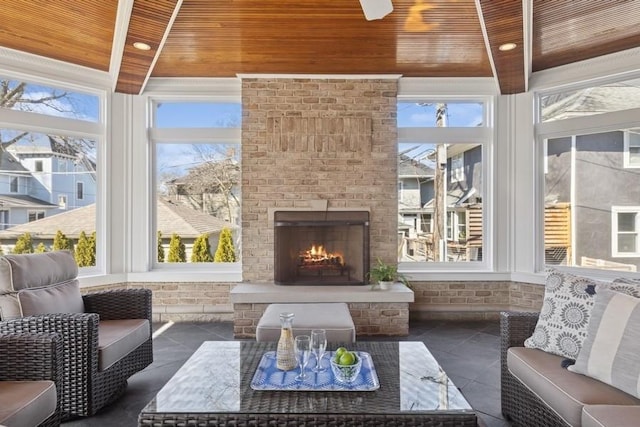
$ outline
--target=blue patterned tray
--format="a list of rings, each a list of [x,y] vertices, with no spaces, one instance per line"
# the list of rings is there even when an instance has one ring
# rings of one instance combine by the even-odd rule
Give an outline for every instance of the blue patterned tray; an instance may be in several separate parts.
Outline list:
[[[314,372],[316,363],[313,357],[306,369],[306,379],[298,382],[295,378],[299,373],[299,368],[289,371],[282,371],[276,367],[276,351],[269,351],[263,355],[251,383],[251,388],[257,390],[281,390],[310,391],[370,391],[377,390],[380,386],[376,371],[369,353],[365,352],[356,352],[362,359],[362,365],[361,370],[356,379],[351,383],[343,383],[336,380],[330,366],[330,360],[334,352],[327,352],[321,360],[322,371],[318,373]]]

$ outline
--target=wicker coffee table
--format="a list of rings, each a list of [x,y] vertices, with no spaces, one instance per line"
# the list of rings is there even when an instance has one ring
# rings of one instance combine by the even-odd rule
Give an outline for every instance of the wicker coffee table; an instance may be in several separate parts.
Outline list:
[[[379,388],[372,391],[290,391],[254,390],[250,385],[262,357],[266,352],[275,350],[275,343],[265,343],[233,341],[210,341],[204,343],[139,414],[139,426],[295,426],[300,425],[311,426],[455,426],[460,427],[477,426],[476,414],[459,391],[449,379],[422,342],[358,342],[350,346],[354,350],[370,353],[379,381]]]

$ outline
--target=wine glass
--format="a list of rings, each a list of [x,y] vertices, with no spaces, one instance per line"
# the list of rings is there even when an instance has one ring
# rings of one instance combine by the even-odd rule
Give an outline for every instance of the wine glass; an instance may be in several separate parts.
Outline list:
[[[326,349],[327,344],[326,331],[323,329],[315,329],[311,331],[311,349],[316,359],[316,366],[314,370],[317,373],[323,370],[321,367],[321,361]]]
[[[306,335],[300,335],[295,337],[295,343],[294,341],[295,349],[296,359],[300,368],[300,374],[296,376],[296,380],[300,381],[304,381],[306,377],[304,370],[310,358],[311,351],[310,344],[310,336]]]

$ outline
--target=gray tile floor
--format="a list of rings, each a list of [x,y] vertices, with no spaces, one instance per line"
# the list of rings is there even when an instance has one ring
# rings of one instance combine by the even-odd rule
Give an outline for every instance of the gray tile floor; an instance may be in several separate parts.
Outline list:
[[[497,321],[465,322],[425,321],[410,323],[410,335],[401,340],[423,341],[480,416],[480,427],[506,427],[511,425],[503,419],[500,412],[499,357],[499,326]],[[143,371],[131,377],[125,394],[116,402],[93,417],[62,423],[66,427],[112,426],[123,427],[136,426],[138,413],[200,345],[205,340],[233,340],[232,324],[228,322],[217,323],[176,323],[167,329],[154,340],[154,362]],[[375,340],[389,340],[385,337]],[[157,328],[162,325],[153,325]]]

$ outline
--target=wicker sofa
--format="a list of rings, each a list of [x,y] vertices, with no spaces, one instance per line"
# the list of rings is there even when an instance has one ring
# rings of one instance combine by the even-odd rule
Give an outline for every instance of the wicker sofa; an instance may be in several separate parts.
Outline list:
[[[640,400],[617,389],[592,378],[569,371],[562,366],[563,358],[534,348],[524,348],[524,341],[532,335],[538,320],[538,313],[512,312],[503,312],[500,317],[501,331],[501,393],[502,413],[514,426],[545,427],[571,426],[576,427],[625,427],[638,426],[640,418]]]
[[[151,291],[146,289],[133,289],[104,291],[81,295],[77,277],[78,269],[72,254],[66,250],[41,254],[7,255],[0,258],[0,333],[59,333],[62,339],[63,355],[63,376],[60,389],[60,412],[63,420],[92,415],[119,397],[125,389],[129,377],[149,365],[153,361],[151,327]]]
[[[61,421],[58,402],[62,372],[62,340],[58,334],[0,334],[0,424],[13,427],[22,426],[59,426]]]

